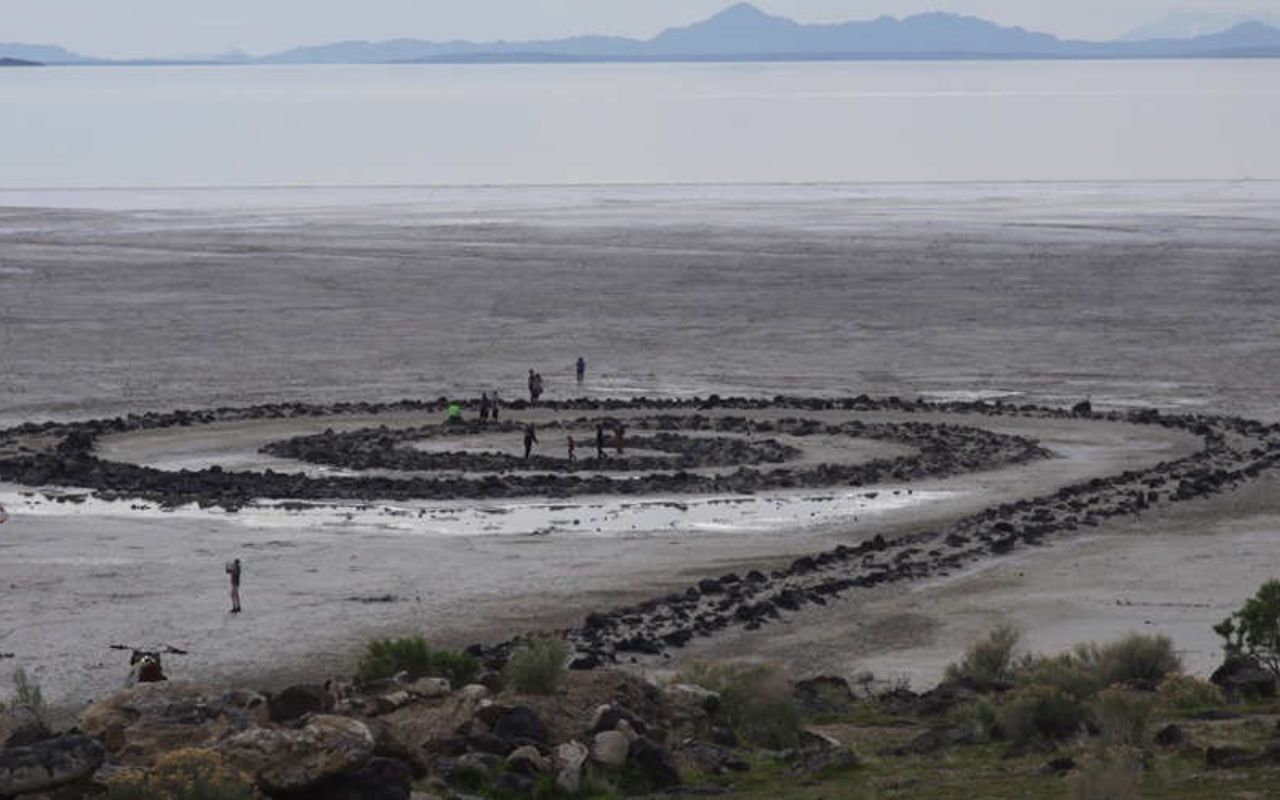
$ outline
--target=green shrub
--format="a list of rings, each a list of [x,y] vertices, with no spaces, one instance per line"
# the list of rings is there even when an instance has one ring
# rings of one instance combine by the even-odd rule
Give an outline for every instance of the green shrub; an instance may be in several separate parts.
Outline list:
[[[676,682],[695,685],[716,693],[721,697],[716,717],[730,727],[743,739],[759,747],[777,750],[798,746],[805,722],[803,712],[793,697],[790,683],[779,669],[770,665],[739,662],[704,662],[692,665],[677,676]]]
[[[1014,691],[997,712],[998,731],[1015,746],[1020,747],[1051,744],[1068,739],[1078,734],[1087,720],[1088,710],[1086,706],[1070,694],[1051,686],[1028,686]]]
[[[1078,645],[1070,652],[1055,656],[1039,656],[1025,659],[1015,667],[1017,684],[1025,686],[1052,686],[1079,700],[1088,700],[1106,687],[1116,685],[1133,685],[1155,689],[1167,675],[1178,673],[1181,668],[1181,660],[1174,651],[1169,637],[1139,635],[1135,634],[1105,645],[1090,643]]]
[[[42,720],[46,719],[48,709],[42,690],[38,683],[30,679],[25,669],[19,667],[13,674],[15,692],[8,705],[13,708],[27,708]],[[0,702],[0,710],[4,710],[5,704]]]
[[[201,750],[188,749],[175,751],[161,757],[150,772],[120,776],[108,782],[107,800],[256,800],[261,797],[248,779],[226,767],[216,754]]]
[[[1158,687],[1160,702],[1167,708],[1186,711],[1222,706],[1227,700],[1218,687],[1207,681],[1183,674],[1173,674],[1166,678]]]
[[[566,674],[569,649],[563,640],[552,638],[536,638],[527,642],[512,655],[504,670],[507,680],[517,691],[532,694],[552,694],[556,691]]]
[[[1148,726],[1155,706],[1155,697],[1121,689],[1108,689],[1101,692],[1093,706],[1094,715],[1105,741],[1112,746],[1140,747],[1145,740]]]
[[[1280,580],[1271,580],[1262,585],[1254,597],[1247,600],[1244,606],[1213,629],[1224,639],[1224,649],[1228,655],[1242,655],[1252,657],[1280,678]]]
[[[969,682],[981,691],[1007,684],[1013,679],[1015,651],[1020,639],[1019,633],[1010,626],[999,626],[985,638],[971,645],[960,662],[949,665],[946,669],[945,680],[949,682]]]
[[[432,650],[421,636],[408,638],[375,640],[369,643],[359,665],[357,675],[358,679],[365,682],[389,678],[401,672],[407,673],[411,679],[426,677],[438,677],[448,679],[453,687],[459,687],[473,682],[479,674],[480,662],[466,653],[444,650]]]
[[[1119,756],[1104,756],[1087,762],[1071,780],[1069,800],[1130,800],[1138,796],[1141,773],[1140,765],[1132,759]]]
[[[1104,685],[1095,666],[1089,662],[1089,657],[1078,648],[1076,652],[1049,657],[1043,656],[1028,659],[1020,668],[1017,678],[1018,685],[1052,687],[1080,701],[1084,701],[1095,695]]]
[[[1166,676],[1182,671],[1181,659],[1174,650],[1172,641],[1166,635],[1150,636],[1138,634],[1133,634],[1103,647],[1098,652],[1096,666],[1099,678],[1105,686],[1120,684],[1133,684],[1155,688]]]

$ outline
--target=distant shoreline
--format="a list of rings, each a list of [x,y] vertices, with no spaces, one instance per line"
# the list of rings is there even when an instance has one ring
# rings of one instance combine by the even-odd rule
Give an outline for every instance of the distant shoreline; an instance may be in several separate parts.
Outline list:
[[[640,64],[864,63],[961,62],[1118,62],[1159,61],[1268,61],[1280,59],[1280,49],[1258,50],[1187,54],[1138,54],[952,53],[781,54],[610,56],[586,55],[581,56],[544,53],[476,53],[425,57],[416,59],[373,61],[293,62],[250,60],[245,61],[183,60],[94,60],[43,63],[0,58],[0,67],[17,66],[68,68],[103,67],[269,67],[352,66],[517,65]]]

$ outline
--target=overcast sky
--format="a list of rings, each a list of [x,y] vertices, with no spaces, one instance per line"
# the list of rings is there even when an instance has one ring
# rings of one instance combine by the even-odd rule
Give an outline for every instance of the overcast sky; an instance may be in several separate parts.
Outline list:
[[[112,57],[167,56],[221,52],[236,47],[258,55],[298,45],[349,39],[425,38],[435,40],[461,38],[485,40],[555,37],[588,32],[648,37],[669,26],[701,19],[731,4],[731,0],[0,0],[0,41],[60,44],[84,54]],[[1279,0],[757,0],[762,9],[807,22],[839,21],[940,10],[979,15],[998,22],[1074,37],[1108,39],[1176,10],[1235,11],[1260,10],[1280,14]]]

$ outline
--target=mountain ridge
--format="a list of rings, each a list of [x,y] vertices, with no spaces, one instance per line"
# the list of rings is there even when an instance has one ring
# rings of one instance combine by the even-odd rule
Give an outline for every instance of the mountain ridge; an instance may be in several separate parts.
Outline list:
[[[1100,42],[1064,39],[1019,27],[1002,26],[978,17],[934,11],[900,18],[885,15],[872,20],[808,24],[764,12],[750,3],[739,2],[702,21],[667,29],[647,40],[592,34],[549,40],[476,42],[457,40],[437,42],[411,38],[376,41],[350,40],[299,47],[263,56],[191,63],[283,64],[470,63],[528,63],[610,61],[845,60],[958,58],[975,59],[1083,59],[1280,57],[1280,29],[1257,21],[1246,21],[1219,32],[1183,39]],[[87,58],[52,45],[0,45],[0,56],[49,64],[184,63],[182,59],[118,62]]]

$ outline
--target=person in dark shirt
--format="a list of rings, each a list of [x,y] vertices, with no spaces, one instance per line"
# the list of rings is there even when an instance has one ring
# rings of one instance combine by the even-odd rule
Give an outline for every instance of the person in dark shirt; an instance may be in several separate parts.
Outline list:
[[[596,442],[597,460],[604,460],[605,456],[605,429],[603,423],[598,423],[596,430]]]
[[[582,383],[585,379],[586,367],[586,360],[582,357],[578,357],[576,364],[576,377],[578,383]]]
[[[524,457],[527,461],[530,457],[533,445],[538,443],[535,428],[533,424],[528,424],[525,429],[524,436]]]
[[[488,393],[486,392],[482,392],[479,407],[479,414],[481,422],[487,422],[490,416],[491,404]]]
[[[236,614],[241,613],[240,595],[239,591],[241,580],[241,562],[238,558],[227,564],[225,570],[230,579],[230,593],[232,605],[231,613]]]

